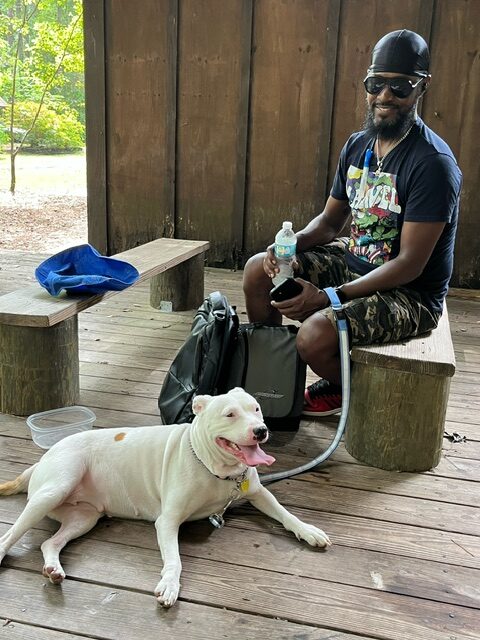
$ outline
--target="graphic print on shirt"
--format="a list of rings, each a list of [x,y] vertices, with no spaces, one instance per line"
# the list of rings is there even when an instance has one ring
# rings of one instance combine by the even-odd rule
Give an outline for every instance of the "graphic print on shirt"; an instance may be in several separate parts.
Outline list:
[[[396,185],[396,175],[381,172],[378,176],[373,172],[369,172],[363,194],[360,189],[362,173],[361,169],[350,165],[347,174],[346,190],[352,214],[351,233],[349,245],[349,251],[358,258],[376,266],[384,264],[391,258],[393,243],[399,236],[398,217],[401,212]]]

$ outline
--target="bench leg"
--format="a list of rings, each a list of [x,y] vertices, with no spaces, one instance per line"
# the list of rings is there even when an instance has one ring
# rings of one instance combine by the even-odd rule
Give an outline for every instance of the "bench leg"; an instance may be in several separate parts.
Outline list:
[[[451,377],[447,377],[403,372],[354,362],[352,366],[352,394],[345,436],[345,446],[347,451],[358,460],[381,469],[412,472],[430,470],[440,462],[445,420]]]
[[[71,406],[79,403],[78,316],[74,316],[52,327],[30,327],[7,325],[0,325],[0,411],[7,414],[26,415],[65,406]]]
[[[157,309],[168,310],[171,303],[171,311],[182,311],[199,308],[204,299],[204,254],[202,253],[166,271],[151,278],[150,283],[150,305]]]

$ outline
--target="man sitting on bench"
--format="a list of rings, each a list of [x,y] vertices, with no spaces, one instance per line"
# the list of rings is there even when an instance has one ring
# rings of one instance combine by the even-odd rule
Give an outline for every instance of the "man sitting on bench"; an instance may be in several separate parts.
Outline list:
[[[304,322],[298,333],[297,346],[301,357],[321,379],[305,391],[305,414],[320,416],[339,412],[341,407],[340,360],[335,322],[324,287],[335,286],[341,302],[346,304],[345,310],[352,345],[397,342],[426,332],[437,327],[451,275],[462,175],[451,150],[417,115],[417,105],[430,83],[428,45],[418,34],[405,29],[387,33],[373,48],[371,65],[365,79],[367,114],[363,131],[352,134],[342,150],[332,189],[324,210],[297,234],[297,253],[295,273],[304,290],[294,298],[278,303],[270,301],[271,280],[278,272],[272,245],[248,261],[244,273],[244,290],[249,321],[280,324],[283,316]],[[351,213],[352,218],[350,238],[336,238]]]

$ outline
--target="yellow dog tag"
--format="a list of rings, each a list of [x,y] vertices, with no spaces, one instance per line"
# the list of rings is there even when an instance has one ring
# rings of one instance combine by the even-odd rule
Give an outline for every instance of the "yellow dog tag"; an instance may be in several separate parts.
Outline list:
[[[242,493],[247,492],[249,488],[249,479],[247,478],[243,480],[240,485],[240,489]]]

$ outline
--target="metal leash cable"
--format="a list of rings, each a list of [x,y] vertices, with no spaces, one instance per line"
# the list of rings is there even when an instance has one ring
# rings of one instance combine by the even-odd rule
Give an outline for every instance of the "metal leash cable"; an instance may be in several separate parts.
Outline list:
[[[325,461],[336,449],[342,437],[345,430],[349,408],[351,387],[349,345],[348,330],[347,323],[343,307],[334,288],[328,286],[324,290],[330,300],[338,328],[341,365],[342,399],[342,408],[339,422],[335,436],[329,447],[317,457],[305,464],[293,469],[270,474],[260,474],[260,480],[263,485],[273,482],[291,477],[310,470]]]

